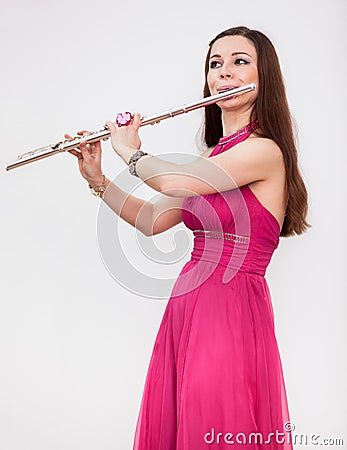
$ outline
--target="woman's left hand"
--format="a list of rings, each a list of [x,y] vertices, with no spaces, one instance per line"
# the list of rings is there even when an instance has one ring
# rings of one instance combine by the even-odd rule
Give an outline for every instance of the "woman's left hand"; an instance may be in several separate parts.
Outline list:
[[[109,121],[106,122],[106,125],[109,129],[111,133],[111,138],[112,146],[116,153],[127,163],[132,155],[141,148],[141,141],[138,134],[138,130],[140,126],[141,122],[141,115],[138,113],[134,113],[134,117],[132,121],[129,125],[120,127],[113,122]]]

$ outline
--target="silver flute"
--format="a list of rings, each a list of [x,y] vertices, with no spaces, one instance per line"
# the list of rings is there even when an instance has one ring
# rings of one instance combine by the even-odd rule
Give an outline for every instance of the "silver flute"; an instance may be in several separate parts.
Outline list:
[[[70,140],[65,140],[36,149],[23,154],[19,155],[15,161],[6,165],[7,171],[50,156],[76,148],[82,143],[93,143],[102,140],[107,140],[111,134],[110,129],[106,126],[99,131],[86,135],[76,137]],[[199,108],[211,105],[219,101],[229,99],[235,95],[252,91],[256,89],[256,85],[252,83],[241,87],[227,90],[218,94],[203,98],[197,101],[186,104],[158,114],[141,118],[140,126],[151,125],[158,123],[163,120],[169,118],[192,111]]]

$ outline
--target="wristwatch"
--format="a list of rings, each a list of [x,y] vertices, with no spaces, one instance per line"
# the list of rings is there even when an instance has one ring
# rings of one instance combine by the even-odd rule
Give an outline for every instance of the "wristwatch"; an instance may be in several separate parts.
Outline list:
[[[130,174],[138,177],[137,173],[136,172],[136,164],[139,159],[143,156],[148,155],[148,153],[141,151],[143,150],[139,150],[135,152],[131,157],[128,164]]]

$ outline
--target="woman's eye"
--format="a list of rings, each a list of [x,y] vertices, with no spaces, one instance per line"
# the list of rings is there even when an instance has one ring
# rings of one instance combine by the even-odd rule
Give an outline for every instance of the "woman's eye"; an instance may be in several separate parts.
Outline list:
[[[241,58],[239,58],[234,61],[236,62],[234,63],[239,64],[239,62],[242,62],[241,65],[245,64],[249,64],[247,63],[249,62]]]
[[[216,61],[211,61],[210,64],[210,68],[216,68],[218,64],[222,64],[220,62]]]
[[[239,58],[235,60],[235,64],[238,65],[245,65],[250,63],[246,60],[242,58]],[[211,69],[216,68],[222,66],[222,63],[219,61],[211,61],[210,63],[210,67]]]

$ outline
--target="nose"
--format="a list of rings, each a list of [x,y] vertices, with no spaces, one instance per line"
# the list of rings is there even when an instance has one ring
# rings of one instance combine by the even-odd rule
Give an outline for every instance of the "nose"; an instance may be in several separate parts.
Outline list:
[[[232,71],[229,65],[225,63],[221,68],[221,69],[219,74],[222,79],[227,78],[231,78],[233,76]]]

